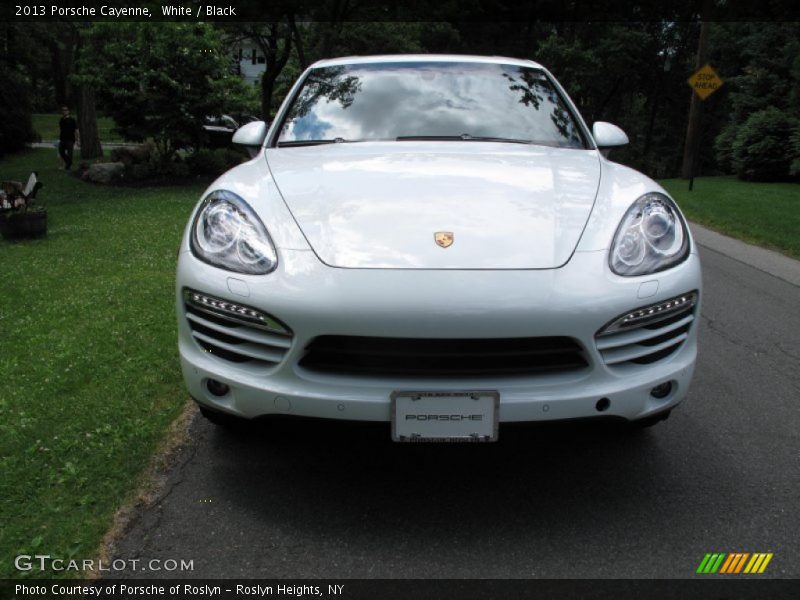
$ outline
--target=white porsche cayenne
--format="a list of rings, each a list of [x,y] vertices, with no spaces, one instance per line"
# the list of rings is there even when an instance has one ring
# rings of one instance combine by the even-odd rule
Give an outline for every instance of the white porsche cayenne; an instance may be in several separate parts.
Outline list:
[[[685,396],[694,370],[701,283],[700,263],[685,220],[669,195],[650,178],[606,159],[607,149],[628,142],[616,126],[598,121],[590,131],[563,89],[546,69],[531,61],[491,57],[417,55],[344,58],[320,61],[302,73],[270,126],[256,121],[238,130],[233,140],[250,147],[252,159],[221,176],[208,189],[191,216],[181,246],[177,274],[177,307],[181,364],[188,391],[209,419],[222,423],[274,414],[388,422],[395,441],[486,441],[498,439],[498,423],[612,416],[645,425],[663,419]]]

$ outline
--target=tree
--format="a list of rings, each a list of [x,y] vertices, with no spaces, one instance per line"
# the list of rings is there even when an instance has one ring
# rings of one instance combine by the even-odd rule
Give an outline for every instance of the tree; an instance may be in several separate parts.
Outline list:
[[[104,47],[103,60],[98,60],[88,54],[81,57],[81,71],[85,82],[90,82],[110,110],[119,130],[126,139],[141,141],[152,138],[163,165],[173,160],[178,149],[198,146],[204,142],[203,122],[207,117],[238,109],[245,95],[244,82],[231,73],[231,60],[222,44],[220,31],[205,23],[96,23],[92,32],[92,43]]]
[[[11,24],[0,24],[0,69],[3,73],[3,80],[0,86],[0,110],[3,116],[0,120],[0,156],[7,152],[15,152],[24,148],[26,143],[34,139],[31,115],[31,85],[24,62],[25,53],[28,47],[28,40],[19,26]]]
[[[292,26],[293,22],[293,15],[287,15],[283,20],[268,23],[245,26],[245,35],[255,43],[264,55],[266,69],[262,76],[261,83],[261,112],[263,120],[270,121],[272,117],[272,103],[275,84],[290,56],[293,40],[295,33]]]
[[[712,59],[720,65],[720,70],[728,75],[724,86],[727,108],[727,119],[718,133],[714,146],[718,162],[726,171],[734,170],[741,178],[771,180],[785,179],[794,171],[792,167],[793,147],[790,143],[792,126],[800,121],[800,23],[765,22],[761,23],[721,23],[715,26]]]

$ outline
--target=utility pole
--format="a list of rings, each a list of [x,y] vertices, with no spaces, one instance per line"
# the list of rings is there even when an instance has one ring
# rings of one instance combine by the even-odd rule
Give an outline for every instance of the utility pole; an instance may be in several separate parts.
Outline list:
[[[701,100],[693,89],[691,99],[681,172],[682,178],[691,180],[690,185],[691,191],[697,158],[699,151],[701,110]],[[708,37],[709,33],[709,18],[711,10],[712,0],[704,0],[701,15],[701,26],[698,45],[695,70],[699,70],[706,62]]]

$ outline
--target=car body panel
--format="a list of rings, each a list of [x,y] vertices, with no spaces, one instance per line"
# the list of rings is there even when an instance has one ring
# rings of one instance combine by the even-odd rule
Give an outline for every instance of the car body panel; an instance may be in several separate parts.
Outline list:
[[[267,309],[294,331],[292,347],[278,367],[264,372],[226,363],[202,350],[192,338],[186,319],[179,320],[179,339],[184,377],[193,397],[208,406],[248,418],[271,414],[290,414],[359,420],[389,420],[390,392],[409,389],[436,390],[493,389],[500,392],[500,421],[546,420],[599,415],[594,406],[601,397],[609,397],[612,405],[602,415],[638,419],[674,406],[684,398],[696,359],[696,326],[679,351],[657,364],[620,369],[606,366],[595,346],[594,335],[602,326],[631,308],[654,303],[684,293],[686,285],[700,285],[700,264],[695,255],[677,267],[650,277],[622,278],[609,272],[606,251],[576,253],[566,268],[550,270],[469,271],[336,269],[323,265],[311,251],[282,250],[279,268],[268,276],[230,275],[203,263],[187,252],[182,253],[178,274],[178,291],[188,288]],[[310,373],[297,365],[310,339],[322,334],[416,337],[448,337],[479,338],[564,335],[578,340],[587,352],[591,368],[587,372],[525,377],[438,378],[364,377]],[[230,384],[233,390],[227,398],[214,398],[202,385],[209,377]],[[662,381],[676,381],[676,390],[662,401],[651,397],[648,390]],[[231,276],[246,283],[248,296],[230,293],[227,281]],[[642,283],[648,281],[658,281],[658,293],[645,299],[638,297]],[[176,308],[184,313],[182,294]]]
[[[596,151],[496,143],[450,142],[366,142],[295,148],[267,149],[266,155],[273,179],[311,247],[326,265],[350,268],[515,269],[546,269],[565,265],[577,244],[592,207],[599,182],[600,168]],[[435,231],[457,232],[451,248],[444,249],[433,242]]]

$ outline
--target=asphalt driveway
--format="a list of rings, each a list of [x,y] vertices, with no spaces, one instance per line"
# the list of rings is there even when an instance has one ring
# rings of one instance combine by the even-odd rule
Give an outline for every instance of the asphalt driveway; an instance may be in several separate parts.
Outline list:
[[[388,425],[286,422],[239,436],[221,431],[197,417],[190,426],[193,439],[170,474],[160,501],[140,514],[114,549],[114,557],[192,559],[195,571],[173,577],[366,578],[691,577],[706,552],[773,552],[774,557],[763,577],[800,577],[800,286],[707,247],[702,247],[705,293],[701,324],[699,365],[688,399],[667,421],[640,435],[625,435],[613,429],[581,426],[502,426],[498,444],[475,446],[407,446],[390,443]],[[125,577],[163,577],[171,574],[128,572]]]

